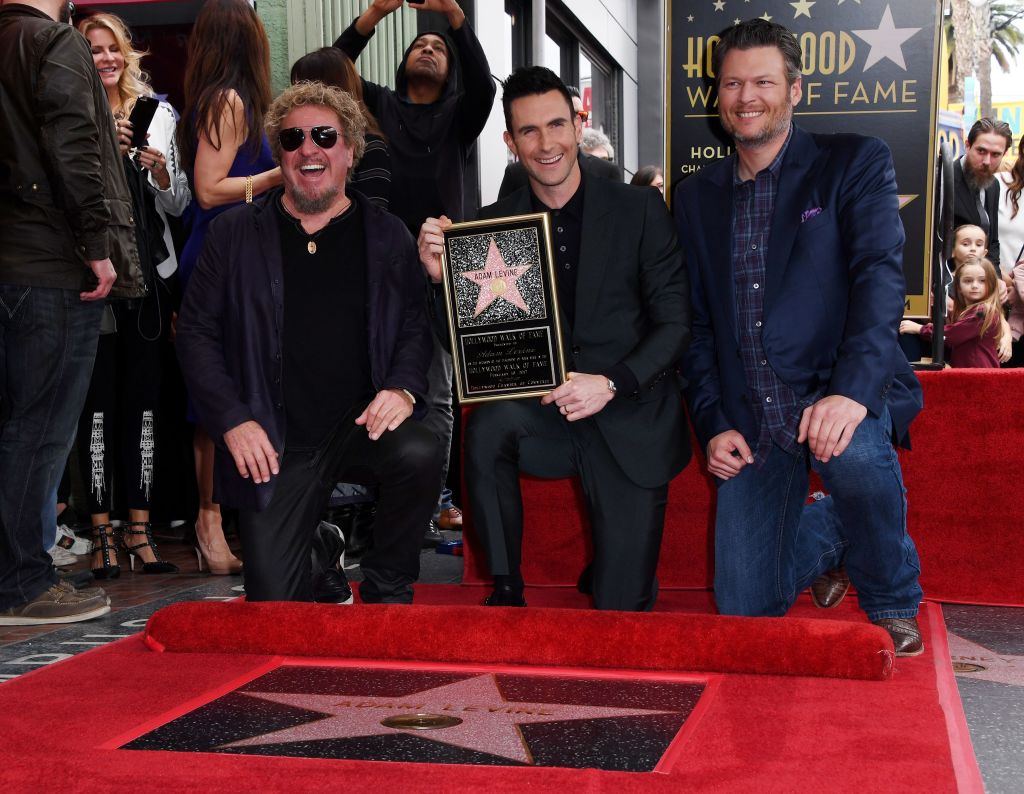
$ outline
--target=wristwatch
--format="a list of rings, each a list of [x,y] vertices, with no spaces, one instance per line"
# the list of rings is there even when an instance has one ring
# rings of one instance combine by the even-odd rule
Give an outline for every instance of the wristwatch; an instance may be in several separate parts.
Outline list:
[[[614,395],[618,391],[615,382],[611,379],[607,377],[607,385],[608,391]]]

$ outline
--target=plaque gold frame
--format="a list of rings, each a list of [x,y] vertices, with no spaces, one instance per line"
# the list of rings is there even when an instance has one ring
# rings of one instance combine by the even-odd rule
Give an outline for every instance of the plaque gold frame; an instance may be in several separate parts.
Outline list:
[[[454,375],[459,402],[467,404],[505,399],[517,399],[543,396],[566,380],[566,369],[549,214],[544,212],[452,224],[444,230],[444,246],[442,258],[442,283],[445,301],[446,316],[451,342]],[[458,327],[457,288],[451,261],[450,243],[452,239],[491,232],[496,233],[524,228],[535,228],[538,233],[538,258],[542,273],[543,297],[547,316],[544,320],[528,319],[520,321],[495,323],[474,328],[471,333],[480,333],[480,328],[490,328],[495,333],[512,333],[525,330],[534,330],[539,326],[547,328],[551,357],[550,366],[553,376],[551,384],[540,388],[532,385],[494,389],[484,393],[468,393],[463,373],[462,338],[470,334]],[[530,329],[522,328],[529,324]]]

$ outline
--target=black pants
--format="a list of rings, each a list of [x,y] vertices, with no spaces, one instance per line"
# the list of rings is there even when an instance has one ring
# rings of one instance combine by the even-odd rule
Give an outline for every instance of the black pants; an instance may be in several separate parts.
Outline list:
[[[93,374],[78,426],[79,465],[88,494],[90,514],[107,513],[112,510],[111,491],[116,479],[119,506],[123,509],[149,510],[154,480],[156,447],[155,425],[161,385],[161,338],[167,334],[170,304],[164,295],[157,296],[160,286],[144,299],[110,302],[117,330],[100,336]]]
[[[599,609],[643,611],[653,608],[657,590],[656,573],[669,485],[649,489],[636,485],[623,472],[592,419],[569,424],[556,408],[525,400],[492,403],[479,407],[471,414],[465,430],[466,484],[472,511],[473,524],[485,548],[491,575],[520,575],[523,524],[519,478],[520,471],[547,479],[579,476],[587,504],[594,545],[593,580],[594,605]]]
[[[409,418],[395,430],[386,432],[376,441],[371,441],[364,427],[353,424],[363,408],[355,409],[342,419],[318,451],[284,451],[278,475],[273,478],[274,492],[270,503],[264,511],[239,510],[239,522],[245,568],[246,599],[250,601],[312,601],[310,548],[314,531],[336,481],[379,485],[373,548],[362,557],[360,595],[365,603],[412,603],[413,583],[419,576],[419,558],[423,534],[437,500],[438,444],[435,435],[416,421]]]

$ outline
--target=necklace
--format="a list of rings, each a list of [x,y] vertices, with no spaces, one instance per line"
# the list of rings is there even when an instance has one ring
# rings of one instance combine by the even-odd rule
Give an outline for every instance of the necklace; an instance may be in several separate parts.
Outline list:
[[[311,234],[307,233],[308,238],[306,248],[307,252],[311,255],[315,255],[318,249],[316,242],[317,238],[339,217],[345,213],[352,205],[351,199],[348,199],[345,204],[322,228]],[[302,226],[300,219],[295,217],[288,209],[284,202],[282,196],[282,206],[290,217],[292,217],[296,222],[297,227],[304,232],[306,231]]]

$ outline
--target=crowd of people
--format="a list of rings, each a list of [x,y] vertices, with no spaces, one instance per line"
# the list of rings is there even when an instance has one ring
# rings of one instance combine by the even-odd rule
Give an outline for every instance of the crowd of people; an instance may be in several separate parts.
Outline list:
[[[783,615],[806,587],[819,607],[834,607],[853,583],[868,618],[888,631],[899,654],[920,654],[918,558],[905,524],[905,498],[896,451],[921,405],[921,389],[900,346],[899,333],[929,339],[933,328],[903,319],[902,229],[892,155],[877,138],[809,134],[792,121],[802,94],[799,43],[785,27],[758,19],[731,27],[714,50],[720,120],[737,153],[679,184],[670,215],[660,167],[644,166],[624,185],[610,140],[588,127],[579,94],[542,66],[517,69],[501,84],[506,143],[513,156],[494,205],[466,206],[465,167],[497,95],[486,56],[456,0],[425,0],[410,6],[443,13],[448,29],[417,34],[398,63],[394,90],[361,78],[355,63],[379,24],[402,0],[373,0],[333,44],[301,57],[291,68],[292,85],[274,99],[270,87],[270,43],[247,0],[207,0],[189,38],[181,113],[154,96],[125,23],[113,14],[93,14],[70,28],[67,0],[25,0],[0,6],[4,111],[0,129],[0,544],[0,624],[46,624],[94,618],[111,609],[104,591],[63,578],[50,553],[76,540],[55,534],[54,505],[67,499],[60,480],[76,434],[91,523],[92,576],[101,580],[120,576],[122,559],[142,573],[173,573],[154,541],[151,519],[161,382],[160,347],[173,344],[186,382],[199,503],[194,536],[199,567],[221,575],[244,572],[225,540],[223,506],[237,511],[248,600],[351,600],[346,584],[323,591],[313,576],[314,536],[336,484],[342,481],[377,502],[372,544],[361,558],[363,602],[411,603],[422,544],[462,522],[452,485],[462,479],[494,583],[488,606],[525,606],[519,474],[580,477],[595,553],[580,582],[600,609],[651,610],[657,597],[657,567],[669,484],[691,458],[685,404],[717,484],[715,597],[722,614]],[[539,400],[505,400],[476,407],[460,440],[452,399],[452,357],[440,297],[444,232],[454,221],[550,214],[568,379]],[[1019,366],[1024,355],[1024,143],[1012,171],[997,176],[995,164],[1011,144],[1008,128],[984,119],[973,128],[957,172],[967,219],[957,226],[949,270],[947,344],[953,366]],[[830,493],[805,505],[808,472],[814,469]],[[177,248],[169,217],[182,217],[188,238]]]

